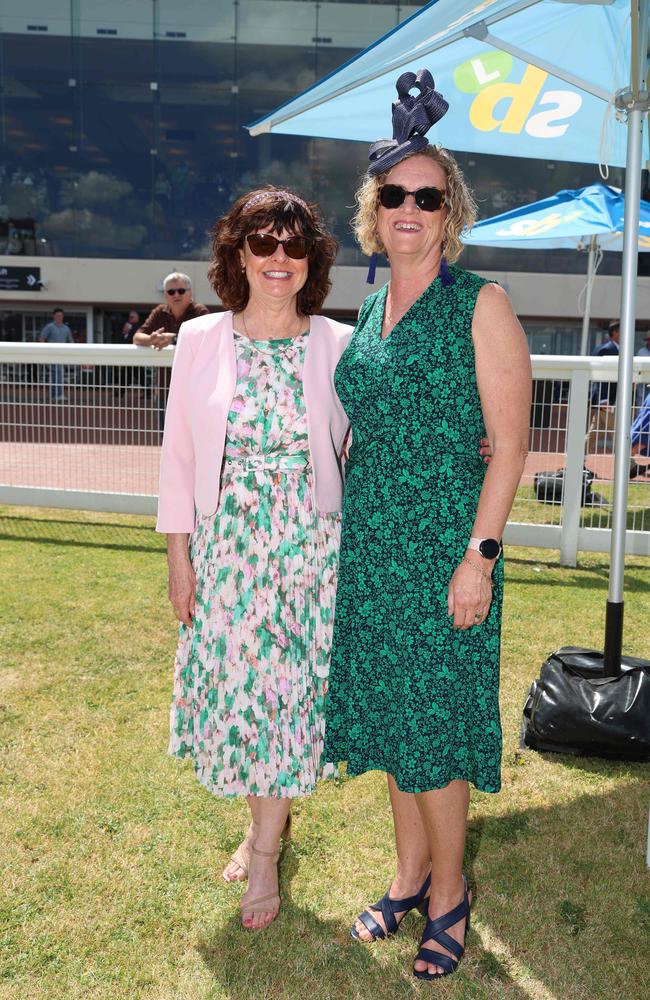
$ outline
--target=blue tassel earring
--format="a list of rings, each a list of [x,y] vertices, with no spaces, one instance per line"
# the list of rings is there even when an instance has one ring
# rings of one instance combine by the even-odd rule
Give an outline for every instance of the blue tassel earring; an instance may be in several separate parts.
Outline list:
[[[446,259],[442,256],[440,267],[441,284],[446,287],[451,286],[455,284],[455,279],[447,263]]]
[[[373,285],[375,281],[377,262],[378,256],[377,252],[373,252],[370,257],[367,277],[366,279],[366,283]]]

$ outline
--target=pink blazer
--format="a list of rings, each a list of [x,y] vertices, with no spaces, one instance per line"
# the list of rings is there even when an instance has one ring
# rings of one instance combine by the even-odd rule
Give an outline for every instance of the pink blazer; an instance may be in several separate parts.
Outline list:
[[[236,362],[231,311],[198,317],[181,325],[173,364],[161,458],[157,531],[168,533],[191,533],[195,524],[195,509],[206,516],[214,513],[218,504],[228,414],[236,387]],[[342,448],[350,425],[333,385],[334,369],[350,338],[352,328],[321,316],[310,318],[310,328],[305,355],[303,378],[308,427],[308,441],[314,475],[315,504],[323,513],[341,510],[343,485]]]

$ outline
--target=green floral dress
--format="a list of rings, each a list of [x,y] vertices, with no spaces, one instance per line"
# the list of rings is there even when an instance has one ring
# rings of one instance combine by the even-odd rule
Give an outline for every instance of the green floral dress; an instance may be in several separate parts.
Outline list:
[[[311,792],[319,778],[336,774],[334,766],[323,766],[324,715],[334,610],[341,514],[322,514],[314,507],[302,374],[307,334],[291,339],[252,342],[236,333],[237,387],[230,410],[218,510],[211,516],[199,516],[191,541],[191,557],[197,577],[196,613],[192,627],[181,626],[174,673],[170,754],[193,758],[199,779],[214,795],[295,797]]]
[[[352,775],[379,768],[393,775],[401,791],[414,792],[443,787],[455,779],[467,779],[484,791],[499,791],[501,740],[498,699],[499,657],[503,574],[500,560],[495,570],[494,598],[486,622],[466,631],[454,630],[447,608],[448,584],[471,534],[485,469],[477,448],[485,430],[476,381],[471,324],[477,295],[485,281],[454,266],[435,279],[383,342],[380,336],[387,288],[367,298],[354,333],[337,367],[334,384],[352,424],[353,440],[346,471],[339,577],[326,722],[325,759],[346,762]]]

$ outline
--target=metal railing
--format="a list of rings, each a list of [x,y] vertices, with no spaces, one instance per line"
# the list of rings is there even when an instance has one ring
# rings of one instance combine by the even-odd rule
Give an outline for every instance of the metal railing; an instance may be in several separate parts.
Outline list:
[[[95,345],[78,346],[0,343],[0,503],[34,505],[151,514],[155,513],[160,448],[173,349],[158,352],[142,348]],[[606,384],[617,382],[617,359],[537,356],[532,358],[534,382],[529,455],[504,538],[510,544],[560,549],[562,563],[575,566],[578,550],[608,551],[612,493],[614,407],[592,405],[595,391],[607,398]],[[643,466],[629,488],[627,552],[650,555],[650,480]],[[635,359],[634,378],[637,385],[635,416],[650,380],[650,360]]]

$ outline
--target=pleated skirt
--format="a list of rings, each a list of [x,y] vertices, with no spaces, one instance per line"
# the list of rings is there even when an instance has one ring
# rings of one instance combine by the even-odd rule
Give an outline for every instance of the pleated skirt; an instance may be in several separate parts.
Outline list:
[[[192,628],[181,625],[175,661],[169,751],[174,757],[192,757],[199,781],[213,794],[224,797],[259,796],[290,798],[310,794],[319,779],[336,775],[335,765],[323,761],[324,723],[337,578],[341,514],[321,514],[313,504],[313,473],[307,457],[294,457],[280,462],[277,457],[227,462],[223,469],[219,506],[214,516],[198,517],[189,550],[197,577],[196,610]]]

